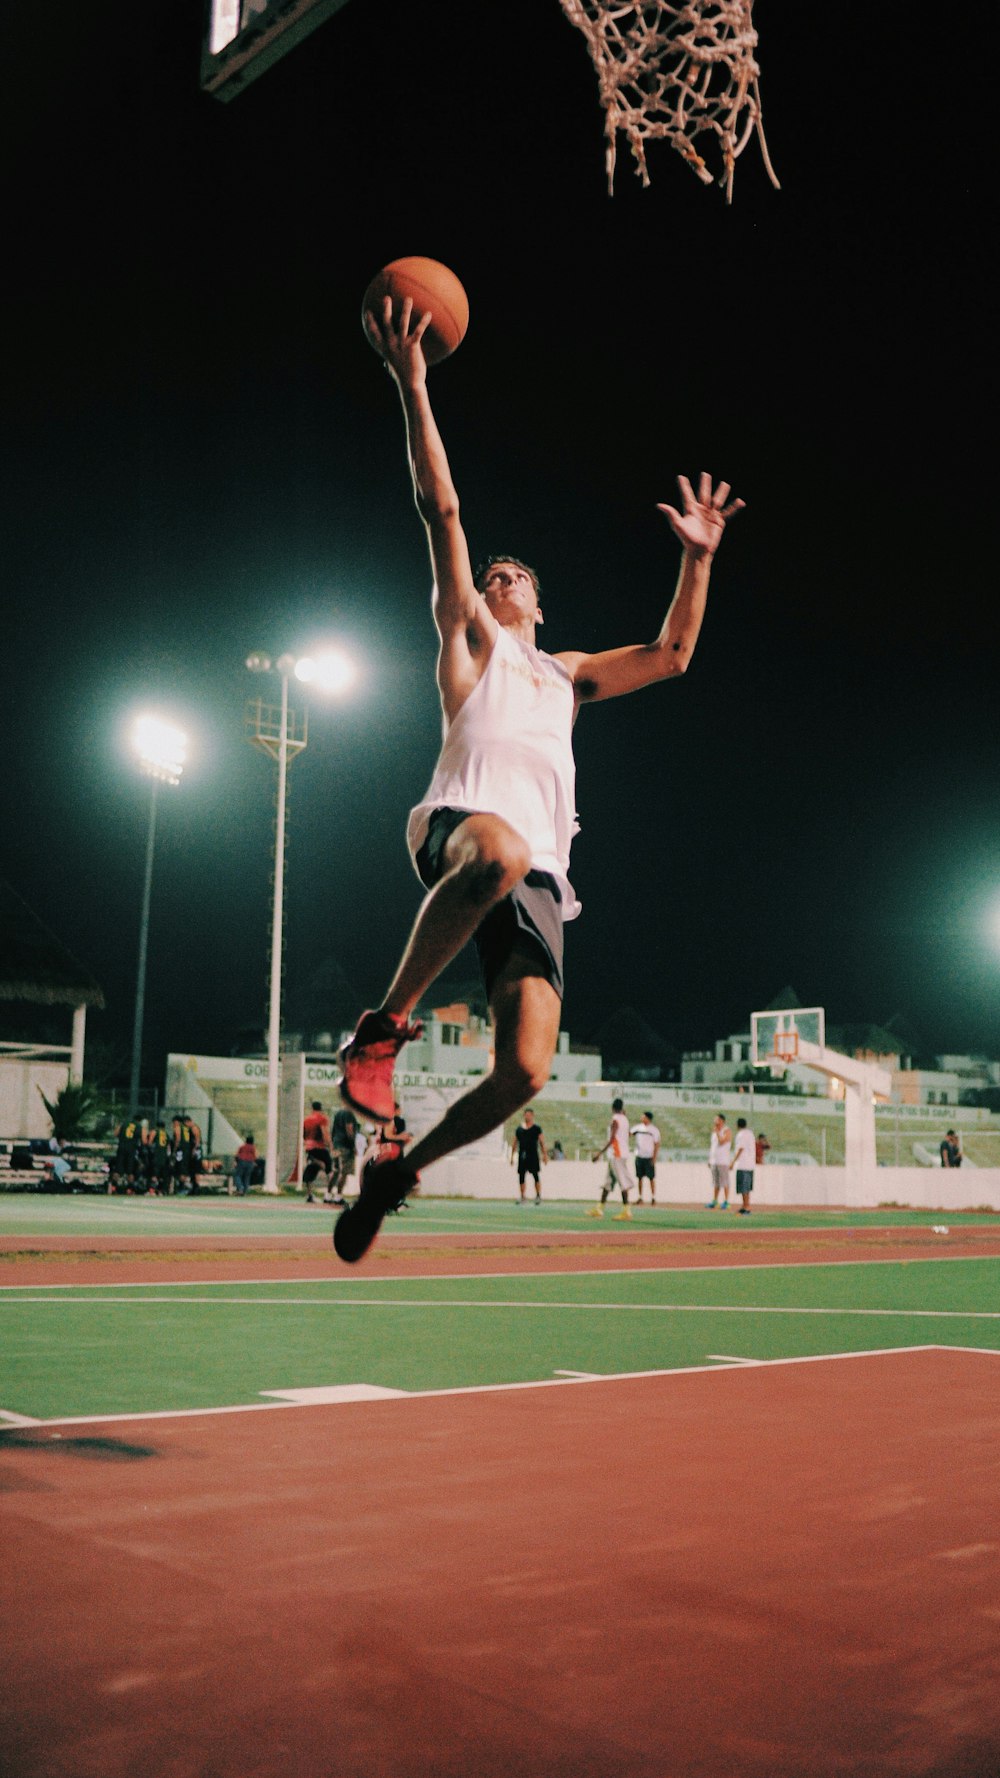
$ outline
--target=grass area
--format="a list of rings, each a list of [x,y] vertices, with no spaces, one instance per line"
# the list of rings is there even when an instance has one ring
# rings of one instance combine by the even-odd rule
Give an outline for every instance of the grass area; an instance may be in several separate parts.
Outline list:
[[[1000,1348],[1000,1259],[932,1260],[857,1266],[788,1266],[509,1277],[374,1280],[356,1277],[270,1283],[0,1290],[0,1411],[40,1418],[217,1407],[261,1402],[265,1391],[362,1383],[408,1391],[545,1381],[567,1370],[599,1375],[705,1365],[723,1359],[764,1360],[925,1344]]]
[[[381,1239],[392,1241],[405,1234],[560,1232],[599,1231],[611,1240],[619,1229],[669,1231],[726,1227],[735,1235],[754,1229],[840,1229],[973,1224],[1000,1228],[1000,1214],[984,1209],[957,1211],[927,1210],[888,1205],[874,1209],[755,1208],[749,1222],[734,1211],[708,1211],[701,1205],[643,1207],[635,1212],[631,1225],[616,1224],[609,1212],[599,1224],[585,1217],[595,1198],[521,1205],[512,1200],[479,1200],[421,1195],[400,1217],[387,1219]],[[308,1206],[300,1199],[252,1194],[244,1201],[223,1196],[192,1199],[160,1199],[95,1196],[43,1197],[33,1194],[0,1194],[0,1258],[6,1237],[46,1236],[101,1239],[132,1235],[162,1239],[197,1236],[253,1239],[268,1236],[328,1237],[335,1212],[322,1206]],[[974,1199],[974,1175],[969,1175],[970,1199]]]

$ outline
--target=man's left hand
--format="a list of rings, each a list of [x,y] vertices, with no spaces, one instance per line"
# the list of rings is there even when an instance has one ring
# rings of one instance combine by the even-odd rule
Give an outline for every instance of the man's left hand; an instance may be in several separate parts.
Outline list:
[[[720,543],[727,520],[745,507],[742,498],[727,502],[731,485],[723,482],[713,491],[711,477],[704,471],[700,476],[697,499],[687,478],[680,474],[677,478],[682,500],[683,512],[668,504],[659,504],[658,508],[667,518],[674,532],[687,552],[696,557],[712,557]]]

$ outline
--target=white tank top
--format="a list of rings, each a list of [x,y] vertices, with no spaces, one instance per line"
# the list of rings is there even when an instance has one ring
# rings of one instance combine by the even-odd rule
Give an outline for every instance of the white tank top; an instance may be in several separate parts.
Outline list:
[[[563,921],[575,918],[581,910],[568,878],[570,844],[578,828],[575,811],[575,767],[572,750],[574,691],[570,673],[561,662],[499,628],[486,668],[447,731],[435,771],[423,800],[410,812],[406,840],[414,859],[426,836],[431,812],[442,806],[501,815],[528,843],[532,868],[551,873],[561,889]]]

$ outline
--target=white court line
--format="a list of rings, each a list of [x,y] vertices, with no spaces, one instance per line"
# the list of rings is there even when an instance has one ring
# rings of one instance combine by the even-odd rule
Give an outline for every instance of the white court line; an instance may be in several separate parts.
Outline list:
[[[394,1399],[411,1401],[469,1395],[522,1392],[531,1389],[572,1388],[634,1380],[703,1375],[734,1377],[755,1368],[769,1368],[931,1352],[957,1352],[999,1358],[1000,1354],[990,1349],[929,1344],[851,1351],[723,1365],[716,1363],[639,1371],[541,1379],[523,1382],[396,1392]],[[22,1422],[42,1428],[96,1424],[104,1425],[220,1416],[240,1413],[279,1412],[297,1408],[328,1405],[324,1402],[283,1399],[214,1407],[66,1417]],[[364,1390],[365,1385],[346,1386]],[[0,1434],[0,1452],[4,1444]],[[282,1391],[283,1397],[294,1392]]]
[[[222,1307],[238,1306],[290,1308],[361,1309],[482,1310],[561,1311],[656,1314],[736,1314],[761,1315],[1000,1320],[1000,1311],[966,1311],[899,1308],[855,1308],[812,1306],[801,1307],[716,1304],[561,1301],[528,1301],[497,1299],[441,1299],[302,1297],[269,1297],[257,1295],[244,1297],[209,1296],[124,1298],[101,1296],[78,1298],[37,1296],[28,1299],[29,1306],[54,1306],[80,1309],[87,1306],[141,1308],[148,1305],[182,1308],[188,1305]],[[13,1300],[0,1298],[0,1307]]]

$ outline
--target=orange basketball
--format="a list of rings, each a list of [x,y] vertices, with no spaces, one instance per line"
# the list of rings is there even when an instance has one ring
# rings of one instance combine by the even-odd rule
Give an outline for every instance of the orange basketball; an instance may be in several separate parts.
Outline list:
[[[394,319],[398,320],[401,307],[407,297],[412,298],[414,319],[429,310],[432,318],[422,340],[427,364],[436,364],[454,352],[465,336],[469,320],[469,303],[460,279],[448,267],[430,258],[412,256],[395,260],[380,270],[369,284],[363,299],[362,322],[368,342],[375,345],[368,329],[367,316],[370,310],[381,324],[383,299],[388,294],[392,300]]]

